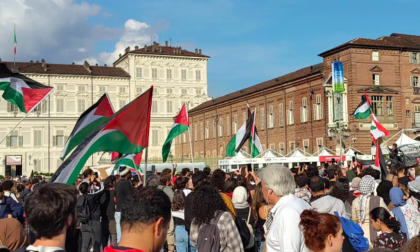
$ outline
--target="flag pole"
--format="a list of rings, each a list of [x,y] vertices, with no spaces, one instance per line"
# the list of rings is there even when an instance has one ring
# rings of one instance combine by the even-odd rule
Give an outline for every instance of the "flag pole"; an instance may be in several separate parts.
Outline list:
[[[148,147],[146,147],[145,150],[145,165],[143,177],[143,187],[146,187],[146,180],[147,182],[146,176],[147,172],[148,158]]]
[[[14,69],[16,69],[16,45],[17,47],[16,42],[16,23],[14,23]]]
[[[26,118],[29,114],[28,112],[14,127],[10,130],[0,142],[0,144],[3,143],[3,142],[11,133],[25,118],[26,120]]]
[[[252,143],[255,143],[255,124],[256,112],[256,108],[254,108],[254,114],[252,126],[253,128],[251,130],[252,134],[251,151],[251,167],[253,173],[254,171],[253,158],[253,154],[254,144]]]
[[[192,146],[191,133],[190,129],[190,125],[188,125],[189,141],[190,145],[191,159],[191,163],[194,163],[193,151]],[[189,109],[187,103],[184,103],[186,107],[187,115],[188,122],[189,124],[189,120],[188,113]]]

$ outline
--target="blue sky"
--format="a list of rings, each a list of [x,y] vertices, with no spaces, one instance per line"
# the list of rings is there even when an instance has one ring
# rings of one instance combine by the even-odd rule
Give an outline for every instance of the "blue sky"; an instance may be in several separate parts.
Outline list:
[[[104,27],[109,30],[121,28],[129,18],[151,25],[160,42],[171,39],[173,44],[191,50],[202,47],[203,53],[211,57],[208,66],[208,83],[210,96],[216,97],[229,93],[322,61],[318,54],[333,47],[358,37],[376,38],[394,33],[420,34],[418,29],[420,1],[412,0],[354,0],[348,1],[304,0],[181,0],[93,0],[84,1],[76,0],[75,4],[99,5],[100,9],[91,9],[90,13],[83,17],[90,27]],[[87,41],[92,46],[88,56],[96,59],[101,52],[112,52],[119,39],[115,35]],[[50,57],[52,61],[63,61],[77,61],[70,56],[58,58]],[[77,33],[78,29],[71,29],[71,33]],[[51,0],[38,0],[44,2]]]

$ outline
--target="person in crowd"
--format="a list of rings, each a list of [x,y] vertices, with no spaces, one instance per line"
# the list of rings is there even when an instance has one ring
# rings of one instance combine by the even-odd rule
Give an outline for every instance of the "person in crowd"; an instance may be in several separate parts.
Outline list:
[[[246,224],[252,227],[252,226],[255,221],[254,216],[252,213],[252,209],[249,204],[247,200],[248,200],[248,193],[244,186],[237,186],[233,192],[233,196],[232,201],[234,205],[236,214],[236,218],[239,218],[245,221]],[[249,248],[245,249],[246,252],[255,252],[255,247],[251,245],[250,244]],[[254,230],[249,230],[252,231]]]
[[[190,228],[192,220],[193,220],[192,209],[192,203],[195,195],[194,190],[196,190],[200,183],[206,180],[208,176],[206,173],[203,172],[193,173],[191,180],[194,188],[192,192],[188,194],[185,198],[184,205],[185,205],[184,210],[184,214],[185,228],[188,233],[190,232]]]
[[[300,218],[300,214],[305,210],[310,208],[309,204],[303,200],[294,196],[294,193],[296,185],[292,174],[286,167],[276,164],[272,164],[263,169],[260,173],[264,197],[268,203],[274,205],[267,217],[265,225],[266,229],[266,252],[283,251],[308,251],[303,241],[303,234],[299,228]]]
[[[126,200],[121,207],[121,239],[117,246],[110,246],[105,248],[103,252],[157,252],[161,251],[165,243],[171,217],[171,202],[168,196],[163,191],[158,189],[155,187],[144,187],[131,191]]]
[[[338,177],[338,173],[337,173],[336,169],[332,168],[327,171],[329,182],[329,187],[327,188],[330,188],[334,186],[335,182],[336,181]]]
[[[236,215],[233,204],[230,197],[224,193],[223,192],[225,184],[226,173],[223,170],[219,169],[218,169],[213,172],[213,173],[210,180],[211,184],[218,189],[221,196],[227,207],[234,217]]]
[[[330,196],[334,197],[340,200],[344,203],[346,213],[344,217],[348,218],[346,219],[351,219],[351,205],[348,200],[349,196],[350,189],[349,185],[349,181],[347,177],[340,177],[332,188],[330,194]]]
[[[394,174],[390,173],[388,175],[387,173],[386,180],[392,182],[393,186],[394,187],[398,187],[399,182],[398,181],[398,176]]]
[[[238,186],[238,182],[237,179],[231,177],[226,180],[224,184],[224,188],[223,193],[227,195],[232,201],[233,193],[234,189]]]
[[[411,181],[409,177],[405,174],[407,174],[407,172],[404,166],[400,165],[402,166],[399,166],[397,171],[398,173],[398,183],[404,185],[406,187],[408,186],[408,182],[410,182]]]
[[[391,182],[387,180],[384,180],[380,182],[377,188],[377,196],[381,197],[384,201],[388,207],[391,201],[389,194],[390,190],[394,187],[392,182]],[[394,176],[393,174],[392,176]]]
[[[34,243],[26,248],[27,251],[40,252],[50,252],[66,250],[66,237],[70,237],[76,232],[77,219],[75,211],[77,203],[77,192],[73,186],[64,184],[54,183],[46,183],[35,190],[26,198],[25,211],[28,224],[36,239]],[[25,249],[22,250],[18,252],[23,252]]]
[[[409,195],[419,203],[420,203],[420,176],[418,176],[414,181],[410,181],[408,184],[408,187],[410,191],[410,193]],[[419,210],[420,212],[420,209]]]
[[[354,165],[355,162],[354,162],[349,166],[351,167],[347,170],[346,175],[346,176],[350,182],[351,181],[356,177],[356,171],[355,173],[356,167],[355,163]]]
[[[115,204],[114,200],[115,196],[115,176],[111,175],[104,180],[104,186],[105,190],[100,200],[101,225],[102,227],[102,236],[101,240],[102,248],[105,248],[108,244],[108,239],[112,245],[117,246],[116,222],[115,221]]]
[[[7,180],[2,183],[2,184],[4,192],[4,195],[11,198],[17,202],[18,204],[19,202],[16,196],[16,182],[12,180]]]
[[[391,150],[389,150],[389,156],[390,160],[391,160],[395,163],[397,163],[399,161],[397,145],[398,144],[394,143]]]
[[[361,179],[360,177],[355,177],[351,182],[350,186],[349,197],[349,202],[351,206],[354,200],[354,199],[360,196],[359,186]]]
[[[21,223],[15,219],[9,218],[11,219],[0,219],[0,251],[2,245],[8,249],[9,251],[13,251],[19,249],[20,247],[27,246],[27,237],[25,233],[24,229]]]
[[[313,177],[309,179],[309,187],[312,194],[311,202],[311,206],[321,213],[328,213],[333,214],[337,211],[340,216],[346,216],[346,211],[345,207],[344,202],[337,198],[325,194],[323,181],[318,177]]]
[[[310,191],[309,192],[309,187],[308,183],[309,181],[308,177],[302,175],[298,175],[298,177],[296,180],[297,187],[294,194],[295,196],[304,200],[309,203],[311,203],[310,202],[312,195]]]
[[[164,191],[167,194],[171,201],[172,202],[174,194],[174,193],[171,187],[172,183],[172,171],[169,169],[165,169],[161,172],[160,177],[160,183],[158,187],[158,189],[160,189]]]
[[[182,177],[186,177],[189,178],[191,174],[191,172],[189,168],[183,168],[181,171],[181,175]]]
[[[203,169],[203,172],[208,176],[212,175],[211,174],[211,168],[207,166]]]
[[[390,191],[390,197],[392,202],[395,207],[392,211],[397,219],[401,225],[401,231],[406,234],[408,240],[419,234],[420,228],[420,214],[417,205],[413,204],[414,200],[412,199],[407,202],[404,199],[404,194],[402,190],[397,187],[393,187]]]
[[[12,197],[5,196],[4,190],[2,185],[0,185],[0,219],[10,218],[14,218],[20,220],[18,221],[22,221],[23,213],[23,206],[19,203],[11,198]]]
[[[81,227],[82,237],[82,252],[88,252],[93,244],[93,252],[99,252],[101,247],[102,229],[100,219],[101,215],[100,210],[100,200],[105,191],[102,182],[102,184],[98,191],[92,193],[88,193],[92,191],[90,187],[95,185],[91,184],[90,186],[87,182],[82,182],[79,187],[79,190],[82,198],[86,198],[87,202],[88,211],[90,211],[90,215],[91,219],[88,223],[82,223]]]
[[[268,214],[272,207],[272,205],[268,205],[264,198],[262,190],[262,183],[258,183],[256,187],[254,197],[252,204],[252,208],[255,220],[256,220],[254,227],[254,232],[256,252],[263,252],[265,243],[265,234],[264,225],[266,221]]]
[[[83,179],[84,178],[78,177],[75,182],[75,185],[77,189],[78,187],[78,186],[82,183]]]
[[[305,246],[306,244],[307,248],[314,252],[341,252],[344,240],[343,231],[340,221],[337,216],[326,213],[319,213],[314,210],[304,210],[300,216],[301,221],[300,221],[299,225],[303,231]]]
[[[370,245],[376,238],[376,232],[371,232],[371,224],[369,221],[369,210],[378,207],[388,208],[387,207],[383,199],[377,196],[374,196],[373,194],[375,186],[375,179],[370,175],[365,175],[361,180],[359,188],[360,192],[360,196],[353,201],[352,206],[352,219],[356,222],[360,224],[364,232],[364,236],[370,240]]]
[[[195,190],[192,205],[192,210],[193,220],[191,224],[190,234],[191,244],[195,247],[198,241],[200,229],[206,224],[209,224],[211,220],[218,219],[217,224],[220,235],[220,252],[240,252],[244,251],[240,235],[230,212],[217,189],[210,184],[205,182]]]
[[[142,187],[142,182],[143,182],[140,178],[138,174],[134,174],[136,175],[132,176],[131,181],[132,179],[132,187],[135,189],[141,187]]]
[[[420,235],[415,236],[417,237],[412,238],[409,242],[404,245],[401,251],[402,252],[407,252],[420,251]]]
[[[187,232],[185,228],[185,215],[184,211],[185,203],[185,195],[182,189],[175,189],[174,196],[172,204],[172,213],[175,229],[175,236],[176,252],[190,252],[189,245],[189,237]],[[178,177],[177,180],[181,178],[189,180],[185,177]]]
[[[94,173],[92,169],[88,168],[89,169],[84,170],[82,174],[83,174],[83,179],[79,184],[77,187],[77,188],[79,191],[79,187],[82,182],[87,182],[88,184],[92,183],[93,179],[94,179],[93,176]]]
[[[246,175],[238,175],[236,179],[237,183],[237,186],[235,188],[238,186],[241,186],[245,188],[247,192],[247,200],[250,205],[252,203],[252,199],[251,192],[249,188],[250,184],[248,183],[247,176],[249,176],[249,174],[247,170]]]
[[[130,167],[126,166],[121,166],[118,168],[119,178],[120,176],[120,181],[116,183],[115,191],[116,203],[115,219],[116,223],[117,241],[118,244],[121,238],[121,227],[120,223],[121,217],[121,208],[125,201],[126,201],[127,195],[131,194],[132,188],[130,181],[132,175],[130,171]]]
[[[370,220],[372,224],[373,229],[378,232],[380,231],[381,233],[375,240],[373,243],[373,247],[378,248],[382,248],[386,249],[387,248],[392,249],[397,252],[401,249],[404,243],[404,236],[400,232],[400,224],[396,218],[391,216],[387,209],[380,207],[373,209],[370,213]]]
[[[147,174],[146,181],[146,186],[151,187],[158,187],[160,182],[160,178],[159,175],[154,174],[150,173],[152,174]]]
[[[183,192],[185,196],[186,197],[191,191],[191,189],[187,188],[187,186],[189,182],[190,178],[184,177],[177,177],[174,184],[174,190],[179,190]]]

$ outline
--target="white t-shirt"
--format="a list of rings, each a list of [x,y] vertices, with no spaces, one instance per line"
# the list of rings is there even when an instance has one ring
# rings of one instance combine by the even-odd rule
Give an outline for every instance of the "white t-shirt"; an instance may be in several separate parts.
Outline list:
[[[36,247],[31,245],[26,248],[27,251],[31,251],[46,252],[50,252],[61,251],[59,250],[63,251],[64,250],[65,252],[65,249],[58,247],[50,247],[38,246]]]

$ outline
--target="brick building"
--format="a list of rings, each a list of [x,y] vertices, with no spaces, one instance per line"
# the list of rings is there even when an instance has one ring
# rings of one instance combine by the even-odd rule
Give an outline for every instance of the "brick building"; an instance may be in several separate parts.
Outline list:
[[[195,160],[204,161],[214,166],[217,159],[224,158],[227,144],[246,118],[248,103],[252,111],[257,110],[256,122],[263,148],[270,148],[284,155],[298,147],[312,154],[324,146],[339,152],[340,146],[330,133],[338,126],[333,119],[333,102],[331,82],[331,63],[336,60],[343,62],[346,91],[343,95],[343,107],[341,112],[343,117],[342,125],[349,131],[349,138],[343,142],[343,148],[354,147],[369,155],[372,143],[369,132],[371,119],[360,120],[350,116],[361,100],[361,96],[366,92],[372,103],[374,112],[381,124],[387,128],[391,136],[402,129],[420,127],[420,36],[393,34],[375,39],[358,38],[319,54],[323,59],[322,63],[304,68],[296,71],[206,102],[191,110],[189,114],[193,153]],[[190,159],[189,135],[185,134],[175,140],[176,158]],[[244,146],[245,151],[249,152],[249,146]]]

